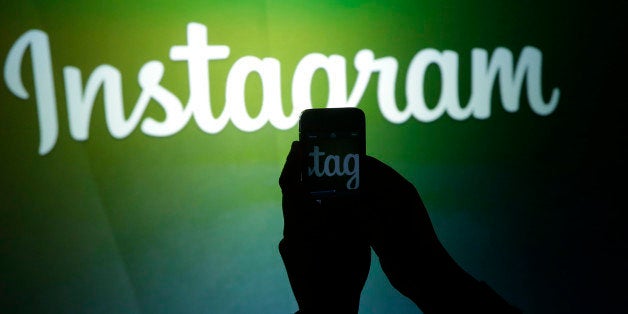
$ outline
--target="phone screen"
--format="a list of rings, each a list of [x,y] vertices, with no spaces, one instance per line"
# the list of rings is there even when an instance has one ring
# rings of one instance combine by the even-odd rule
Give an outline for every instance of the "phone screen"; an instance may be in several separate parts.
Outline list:
[[[306,118],[300,126],[300,137],[304,150],[305,166],[302,172],[302,178],[311,195],[320,198],[331,196],[352,195],[358,195],[360,187],[360,162],[365,152],[364,145],[364,133],[363,114],[354,110],[318,109],[311,119]],[[310,127],[312,123],[316,125]]]

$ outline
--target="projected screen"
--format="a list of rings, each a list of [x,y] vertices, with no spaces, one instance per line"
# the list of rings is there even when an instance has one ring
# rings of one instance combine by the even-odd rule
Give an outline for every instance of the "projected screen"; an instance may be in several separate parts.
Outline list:
[[[366,153],[386,163],[413,183],[422,196],[439,239],[459,265],[526,313],[584,313],[621,308],[622,298],[602,288],[625,275],[620,257],[626,246],[618,237],[625,213],[616,209],[617,187],[608,183],[625,168],[625,108],[610,91],[621,90],[618,82],[609,78],[620,52],[617,32],[625,28],[620,7],[591,8],[568,2],[497,3],[471,0],[439,5],[418,1],[183,1],[83,2],[20,1],[4,5],[1,11],[0,54],[2,73],[0,92],[0,248],[0,307],[11,313],[294,313],[298,308],[277,246],[282,237],[283,223],[279,177],[292,141],[297,140],[299,114],[307,108],[358,107],[366,114]],[[391,286],[373,253],[371,270],[360,300],[360,313],[419,313],[418,307]]]

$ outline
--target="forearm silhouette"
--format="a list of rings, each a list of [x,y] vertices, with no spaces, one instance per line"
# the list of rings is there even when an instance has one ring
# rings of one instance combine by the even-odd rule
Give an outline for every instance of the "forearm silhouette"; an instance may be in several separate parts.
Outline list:
[[[300,143],[294,141],[280,177],[284,223],[284,236],[278,246],[287,271],[291,286],[299,307],[299,313],[358,313],[360,295],[368,275],[370,264],[370,246],[375,251],[385,274],[393,286],[401,293],[410,299],[426,314],[474,312],[481,313],[521,313],[484,283],[475,279],[460,267],[450,256],[437,238],[423,202],[416,188],[392,168],[371,156],[364,156],[361,162],[361,187],[360,196],[355,198],[339,198],[319,203],[309,195],[300,181],[300,173],[303,165]]]

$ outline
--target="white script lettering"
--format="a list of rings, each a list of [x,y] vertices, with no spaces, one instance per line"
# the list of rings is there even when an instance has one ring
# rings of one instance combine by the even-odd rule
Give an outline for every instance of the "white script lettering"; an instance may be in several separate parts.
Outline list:
[[[314,146],[312,151],[307,155],[313,158],[313,168],[308,168],[308,176],[316,175],[318,178],[325,176],[329,177],[338,176],[351,176],[347,182],[346,187],[350,190],[357,189],[359,186],[359,154],[346,154],[341,165],[340,161],[341,157],[338,155],[329,154],[325,159],[321,170],[321,165],[320,158],[326,154],[325,152],[321,152],[319,146]]]
[[[302,111],[312,107],[312,82],[315,71],[323,70],[328,78],[328,90],[327,107],[358,107],[373,73],[378,74],[377,99],[380,112],[385,119],[394,124],[406,123],[413,116],[417,121],[427,123],[439,119],[445,113],[455,120],[464,120],[469,118],[486,119],[491,116],[491,99],[493,87],[498,78],[502,106],[506,112],[518,112],[522,85],[525,80],[528,101],[532,112],[544,117],[554,112],[559,102],[560,90],[553,87],[549,102],[544,101],[542,86],[542,53],[538,48],[524,46],[515,67],[512,52],[502,47],[496,48],[489,60],[489,54],[485,49],[475,48],[471,51],[471,95],[466,106],[460,105],[458,83],[459,54],[450,50],[439,51],[432,48],[422,49],[414,55],[407,70],[405,89],[407,104],[399,106],[394,98],[399,68],[397,59],[391,56],[376,58],[372,50],[364,49],[357,52],[353,62],[357,75],[353,88],[348,90],[346,58],[339,55],[326,56],[316,52],[305,55],[296,66],[292,79],[292,108],[289,114],[284,113],[281,96],[281,62],[275,58],[241,57],[233,63],[226,79],[225,106],[221,113],[213,112],[210,100],[210,63],[229,58],[231,47],[224,45],[208,45],[207,27],[198,23],[188,23],[187,28],[187,44],[183,46],[172,46],[169,52],[170,60],[187,62],[189,90],[188,103],[184,106],[178,97],[160,84],[165,72],[164,65],[158,61],[149,61],[142,66],[138,74],[138,81],[141,91],[128,119],[123,101],[122,74],[113,66],[105,64],[96,67],[84,84],[80,68],[66,65],[63,70],[70,136],[77,141],[88,141],[92,111],[99,89],[103,91],[105,119],[110,134],[116,139],[124,139],[140,125],[144,134],[157,137],[171,136],[179,132],[192,117],[203,132],[216,135],[231,121],[235,127],[245,132],[254,132],[270,123],[275,129],[286,130],[295,126]],[[9,90],[16,96],[26,101],[30,96],[22,80],[22,62],[28,49],[31,55],[33,81],[39,126],[39,155],[46,155],[56,146],[59,126],[51,50],[48,35],[40,30],[29,30],[19,37],[9,51],[4,64],[4,80]],[[256,117],[251,117],[245,102],[246,81],[253,72],[259,75],[262,85],[262,109]],[[440,96],[435,106],[428,106],[423,93],[427,68],[432,65],[439,69],[441,80]],[[152,99],[166,112],[163,122],[143,115]],[[329,163],[339,167],[339,161],[325,160]]]

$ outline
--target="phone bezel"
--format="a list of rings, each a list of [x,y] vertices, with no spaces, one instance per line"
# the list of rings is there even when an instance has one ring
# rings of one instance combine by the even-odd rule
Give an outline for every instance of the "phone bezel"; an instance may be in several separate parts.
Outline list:
[[[316,198],[325,198],[344,195],[355,195],[359,194],[360,186],[353,190],[338,188],[330,183],[330,188],[326,189],[313,189],[308,183],[307,177],[308,161],[308,152],[306,147],[310,147],[313,140],[307,137],[313,134],[323,135],[325,141],[330,139],[332,133],[336,134],[339,140],[355,140],[354,144],[357,149],[358,159],[362,160],[366,152],[365,129],[365,116],[363,111],[358,108],[315,108],[305,110],[302,112],[299,122],[299,140],[302,144],[303,150],[303,160],[302,179],[309,193]],[[357,168],[358,174],[358,181],[361,174],[361,166]]]

